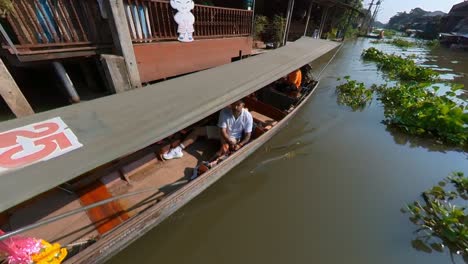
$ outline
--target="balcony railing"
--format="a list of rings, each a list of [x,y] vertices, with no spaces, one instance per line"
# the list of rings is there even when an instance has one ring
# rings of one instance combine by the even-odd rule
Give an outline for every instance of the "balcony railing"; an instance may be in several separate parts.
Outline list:
[[[176,12],[170,5],[168,1],[158,0],[124,0],[125,4],[125,9],[131,35],[133,42],[146,42],[164,40],[174,40],[178,38],[177,25],[173,18]],[[217,38],[226,37],[249,36],[251,32],[253,12],[247,10],[216,7],[200,5],[196,5],[192,11],[195,17],[195,22],[194,26],[195,30],[194,35],[195,38]]]
[[[8,14],[7,19],[9,25],[15,36],[11,38],[15,48],[21,51],[21,53],[37,53],[60,49],[61,51],[65,50],[88,49],[100,44],[112,44],[112,37],[105,17],[105,13],[102,12],[98,1],[94,0],[13,0],[13,10]]]
[[[86,51],[79,54],[85,54],[103,47],[109,49],[113,45],[111,32],[107,19],[107,15],[102,6],[103,0],[12,0],[13,9],[8,15],[4,26],[8,32],[8,37],[2,36],[2,48],[19,55],[38,55],[34,60],[53,57],[46,54],[52,53]],[[132,42],[137,43],[177,39],[177,25],[173,18],[176,11],[172,9],[168,1],[160,0],[123,0]],[[246,10],[196,5],[193,13],[196,19],[194,36],[196,39],[247,36],[251,34],[253,12]]]

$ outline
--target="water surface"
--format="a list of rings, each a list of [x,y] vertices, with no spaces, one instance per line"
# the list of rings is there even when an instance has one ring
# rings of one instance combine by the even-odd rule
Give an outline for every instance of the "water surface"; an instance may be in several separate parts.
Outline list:
[[[361,62],[360,55],[363,49],[372,46],[366,38],[346,43],[335,59],[323,73],[320,85],[311,99],[288,126],[259,150],[215,184],[156,228],[109,261],[109,264],[132,263],[202,263],[206,264],[233,263],[330,263],[334,264],[353,263],[421,263],[430,264],[451,263],[449,253],[426,253],[417,251],[410,246],[416,228],[400,210],[405,204],[419,198],[419,194],[456,170],[468,172],[468,155],[463,151],[445,148],[430,140],[420,139],[391,130],[383,124],[383,109],[376,100],[363,112],[352,112],[346,107],[337,105],[335,89],[338,77],[346,75],[369,84],[384,82],[383,76],[377,71],[375,64]],[[453,80],[468,85],[468,53],[440,48],[431,52],[420,49],[405,51],[419,55],[422,62],[454,75]],[[401,53],[400,49],[386,45],[376,45],[383,50]],[[455,263],[464,263],[460,258],[455,258]]]

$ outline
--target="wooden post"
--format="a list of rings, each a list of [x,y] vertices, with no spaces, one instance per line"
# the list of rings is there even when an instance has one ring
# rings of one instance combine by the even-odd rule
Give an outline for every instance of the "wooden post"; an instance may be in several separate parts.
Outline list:
[[[1,59],[0,60],[0,93],[3,98],[16,117],[22,117],[34,114],[33,110],[19,88],[11,75]]]
[[[291,23],[294,10],[295,0],[293,0],[292,3],[291,7],[291,11],[288,24],[287,29],[286,36],[286,40],[285,44],[286,44],[288,39]]]
[[[256,4],[255,0],[253,0],[252,15],[252,23],[251,30],[252,34],[251,35],[254,40],[255,38],[255,33],[256,35],[255,28],[255,4]]]
[[[305,37],[307,32],[310,19],[311,11],[312,10],[313,2],[314,1],[310,0],[310,3],[309,8],[307,13],[307,17],[306,24],[304,32],[304,35]]]
[[[117,48],[119,55],[124,57],[126,66],[131,85],[131,89],[137,88],[141,88],[141,81],[134,52],[132,41],[128,27],[128,25],[124,7],[123,0],[105,0],[106,10],[108,10],[109,16],[109,22],[115,47]]]
[[[363,34],[367,35],[368,33],[368,26],[370,22],[371,17],[372,15],[371,10],[375,0],[372,0],[367,11],[367,12],[366,16],[362,25],[361,32],[362,34],[362,29],[366,28],[366,32]]]
[[[124,58],[120,56],[101,54],[101,59],[105,74],[106,78],[108,81],[108,85],[111,91],[115,93],[121,93],[132,89],[129,76],[126,70],[126,66]]]
[[[348,29],[351,24],[351,20],[354,12],[354,10],[349,10],[350,13],[349,13],[348,17],[347,22],[344,29],[342,41],[344,41],[345,40]]]
[[[283,46],[286,45],[289,31],[290,22],[291,20],[294,7],[294,0],[289,0],[288,5],[286,20],[286,23],[283,38],[283,42],[282,44]]]
[[[325,28],[326,21],[328,17],[329,6],[327,6],[325,10],[322,14],[322,19],[319,31],[319,40],[321,37],[323,32],[324,26]]]

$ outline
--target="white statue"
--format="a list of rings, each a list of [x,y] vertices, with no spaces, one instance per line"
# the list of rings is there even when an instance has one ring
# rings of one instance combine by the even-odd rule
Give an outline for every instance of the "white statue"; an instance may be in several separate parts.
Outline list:
[[[193,0],[170,0],[171,7],[179,11],[175,14],[174,19],[178,25],[178,29],[177,31],[179,34],[178,40],[182,42],[193,42],[193,37],[195,17],[191,12],[195,5]]]

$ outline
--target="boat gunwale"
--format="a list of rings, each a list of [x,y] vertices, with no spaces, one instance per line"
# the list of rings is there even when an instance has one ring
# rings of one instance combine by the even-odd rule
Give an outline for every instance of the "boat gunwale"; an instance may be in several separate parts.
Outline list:
[[[234,153],[227,159],[201,176],[196,180],[190,182],[140,214],[123,223],[108,233],[103,236],[96,242],[78,254],[69,259],[64,263],[87,263],[85,264],[103,263],[120,252],[132,243],[154,228],[213,184],[254,152],[286,126],[289,122],[308,101],[318,87],[320,82],[318,79],[313,86],[312,91],[290,112],[272,128],[239,150]]]

